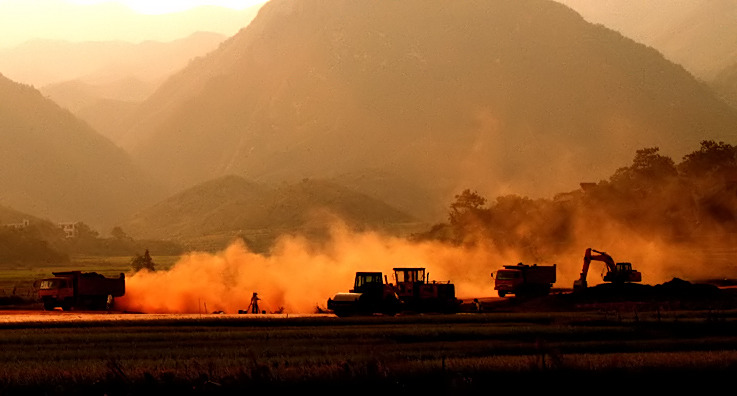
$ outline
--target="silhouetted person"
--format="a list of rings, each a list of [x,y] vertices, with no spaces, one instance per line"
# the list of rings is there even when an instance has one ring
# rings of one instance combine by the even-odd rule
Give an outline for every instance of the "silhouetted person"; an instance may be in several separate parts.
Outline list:
[[[259,302],[260,298],[258,297],[256,292],[254,292],[251,299],[249,306],[251,313],[259,314],[258,300]]]

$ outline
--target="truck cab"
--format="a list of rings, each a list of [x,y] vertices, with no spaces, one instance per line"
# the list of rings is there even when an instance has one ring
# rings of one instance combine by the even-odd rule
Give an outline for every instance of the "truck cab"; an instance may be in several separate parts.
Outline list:
[[[64,310],[69,310],[72,306],[66,302],[70,302],[74,297],[74,289],[73,278],[69,277],[60,277],[43,279],[40,281],[39,288],[39,297],[43,300],[45,310],[51,310],[60,305]]]
[[[501,269],[496,272],[495,283],[494,289],[498,292],[499,297],[505,297],[509,293],[514,293],[524,282],[522,270],[517,269]]]

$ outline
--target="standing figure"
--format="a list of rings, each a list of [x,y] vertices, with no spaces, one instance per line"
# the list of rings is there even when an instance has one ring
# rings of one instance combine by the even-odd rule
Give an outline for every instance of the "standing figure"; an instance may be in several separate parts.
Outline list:
[[[250,301],[249,307],[251,311],[251,313],[259,313],[258,301],[261,299],[258,297],[256,292],[254,292]]]

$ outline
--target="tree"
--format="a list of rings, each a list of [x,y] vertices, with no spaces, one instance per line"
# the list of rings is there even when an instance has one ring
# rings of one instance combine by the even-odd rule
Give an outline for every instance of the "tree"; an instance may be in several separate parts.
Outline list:
[[[99,233],[91,228],[90,226],[82,222],[78,222],[76,225],[76,238],[80,240],[93,240],[99,238]]]
[[[658,154],[659,147],[651,147],[637,150],[631,166],[618,169],[612,177],[612,181],[626,182],[627,181],[642,182],[646,183],[650,182],[659,181],[671,177],[675,177],[678,173],[676,169],[675,164],[671,158]]]
[[[151,271],[155,271],[155,265],[149,253],[149,249],[146,249],[144,255],[136,255],[131,261],[131,267],[134,273],[144,269]]]
[[[480,213],[485,210],[484,205],[486,204],[487,200],[476,192],[472,192],[470,189],[466,189],[460,194],[455,196],[455,201],[450,205],[449,220],[452,225],[457,225],[463,222],[471,216],[478,218]]]
[[[706,140],[701,142],[701,146],[699,150],[684,156],[683,161],[679,164],[678,169],[684,176],[696,179],[701,179],[715,177],[729,177],[737,173],[737,148],[729,144],[722,142],[717,143],[712,140]]]
[[[111,235],[114,239],[121,240],[127,240],[131,239],[123,230],[121,227],[117,226],[111,230]]]

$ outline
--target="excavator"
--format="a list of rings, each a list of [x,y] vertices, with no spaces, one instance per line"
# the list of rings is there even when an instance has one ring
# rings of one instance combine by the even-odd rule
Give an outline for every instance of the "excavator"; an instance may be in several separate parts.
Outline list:
[[[610,282],[616,284],[621,284],[627,282],[641,282],[641,273],[633,269],[631,263],[625,262],[615,263],[612,257],[606,253],[589,248],[585,251],[583,267],[579,280],[574,281],[573,287],[574,291],[587,288],[587,275],[591,261],[601,261],[605,263],[607,268],[607,272],[602,279],[606,282]]]

